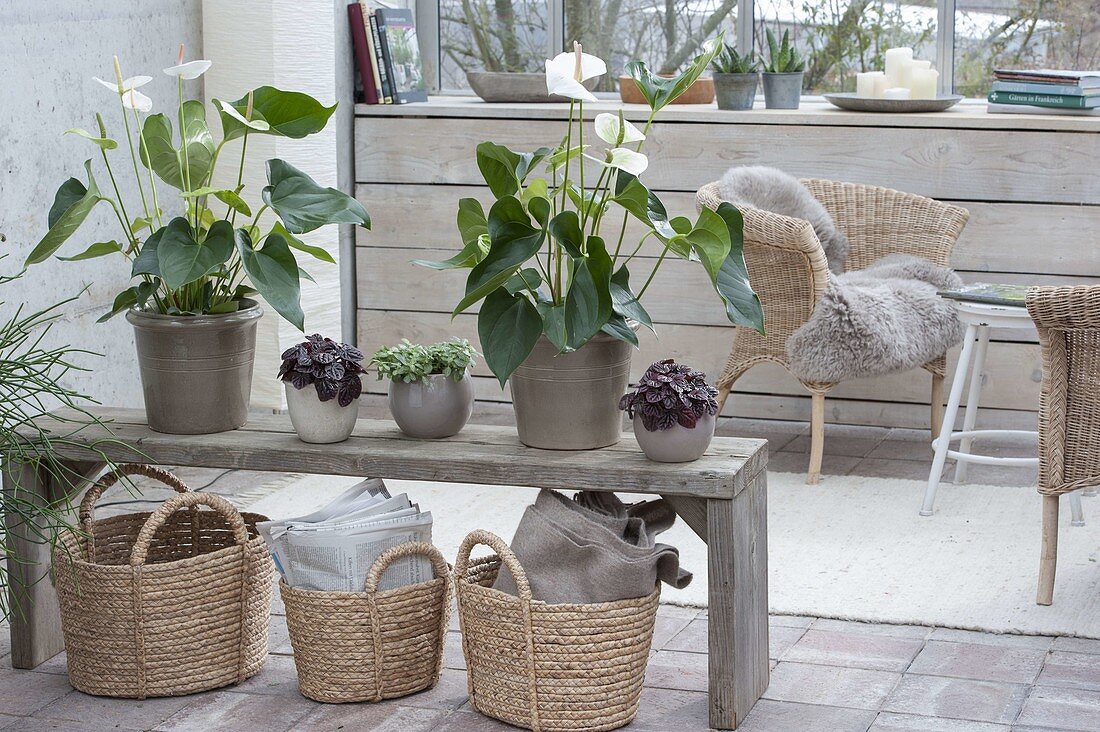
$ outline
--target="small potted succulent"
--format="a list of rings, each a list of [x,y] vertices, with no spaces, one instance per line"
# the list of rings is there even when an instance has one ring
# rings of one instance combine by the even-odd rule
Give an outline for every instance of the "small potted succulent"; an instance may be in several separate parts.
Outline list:
[[[358,399],[362,391],[363,352],[354,347],[313,333],[305,341],[284,351],[278,376],[284,383],[291,422],[302,442],[321,444],[341,442],[349,438],[354,428],[358,412]]]
[[[707,383],[703,373],[669,359],[652,364],[639,381],[636,387],[621,398],[619,405],[633,420],[635,437],[649,459],[660,462],[688,462],[700,458],[709,445],[713,436],[718,408],[716,400],[717,390]]]
[[[769,53],[769,57],[763,69],[763,85],[766,109],[797,109],[800,102],[803,80],[805,61],[796,48],[791,45],[788,30],[784,31],[781,42],[777,42],[775,34],[768,28],[766,34]]]
[[[410,343],[406,338],[396,346],[379,348],[369,363],[377,369],[379,379],[390,378],[388,403],[395,421],[402,432],[414,438],[431,439],[453,436],[463,428],[472,414],[474,396],[469,370],[478,354],[466,339],[457,339],[428,346]]]
[[[724,110],[752,110],[759,81],[758,63],[752,51],[745,55],[739,54],[734,46],[726,44],[711,63],[718,108]]]

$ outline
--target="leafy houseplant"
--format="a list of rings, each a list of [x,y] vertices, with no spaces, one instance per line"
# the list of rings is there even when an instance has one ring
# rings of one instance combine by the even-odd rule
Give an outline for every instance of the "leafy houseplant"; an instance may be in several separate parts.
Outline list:
[[[398,346],[378,348],[370,363],[377,369],[379,379],[390,378],[388,394],[389,405],[395,421],[404,433],[416,438],[435,438],[451,436],[463,428],[472,414],[474,395],[469,373],[477,353],[471,344],[462,338],[426,346],[403,339]]]
[[[626,66],[651,108],[642,130],[626,120],[622,112],[597,114],[593,131],[608,147],[599,153],[591,152],[583,102],[596,100],[582,82],[606,72],[605,62],[576,49],[547,62],[547,90],[571,100],[568,126],[559,144],[521,153],[488,141],[477,146],[477,164],[495,200],[487,215],[476,198],[459,201],[458,227],[463,249],[443,262],[416,262],[439,270],[469,269],[464,295],[453,311],[457,315],[479,302],[478,332],[486,362],[502,385],[510,379],[520,438],[528,446],[585,450],[618,442],[622,422],[615,405],[627,382],[631,346],[638,346],[637,327],[654,325],[641,300],[668,256],[695,262],[705,270],[730,322],[763,330],[761,304],[750,286],[742,251],[742,215],[731,203],[700,211],[695,221],[670,214],[660,198],[639,179],[649,163],[641,148],[658,112],[687,89],[712,60],[720,44],[713,44],[676,78],[655,77],[640,60]],[[641,222],[647,232],[637,241],[626,242],[626,223],[631,217]],[[642,246],[652,238],[661,252],[655,259],[641,255]],[[632,284],[630,267],[650,270],[639,288]]]
[[[785,30],[781,41],[777,41],[772,29],[766,29],[766,34],[769,56],[764,66],[763,81],[766,107],[780,109],[797,109],[800,101],[805,61],[790,41],[789,30]]]
[[[618,405],[633,419],[635,436],[649,459],[662,462],[684,462],[698,459],[706,450],[713,434],[718,406],[716,399],[717,390],[706,382],[705,374],[669,359],[652,363],[633,390],[622,397]]]
[[[758,64],[752,52],[745,55],[739,54],[734,46],[726,44],[711,63],[718,107],[725,110],[746,110],[752,108],[759,79]]]
[[[294,250],[333,264],[333,258],[324,249],[306,244],[298,236],[328,224],[355,224],[369,229],[371,220],[362,205],[345,193],[318,185],[309,176],[280,158],[267,161],[267,186],[260,191],[261,206],[245,200],[242,174],[250,136],[269,135],[300,139],[324,129],[334,110],[305,94],[262,85],[233,102],[214,101],[224,135],[216,143],[207,124],[207,110],[201,102],[184,99],[184,80],[196,79],[211,66],[205,59],[184,63],[182,46],[178,64],[163,71],[177,79],[179,103],[175,112],[150,114],[153,102],[138,90],[151,76],[123,77],[116,57],[114,81],[95,80],[117,95],[140,206],[122,198],[110,154],[120,146],[97,113],[95,131],[69,129],[96,146],[111,187],[102,189],[93,174],[92,160],[85,161],[86,183],[72,177],[59,188],[48,216],[48,230],[26,260],[28,265],[49,260],[75,232],[99,203],[108,204],[120,226],[119,239],[93,243],[80,253],[59,259],[78,261],[111,255],[125,260],[135,283],[118,294],[104,320],[125,311],[135,327],[150,426],[161,431],[208,432],[236,428],[246,421],[252,359],[239,356],[254,351],[255,326],[261,311],[251,297],[257,293],[277,312],[301,330],[305,323],[300,301],[300,279],[308,276],[298,265]],[[241,147],[235,185],[225,188],[214,185],[215,170],[228,144],[238,140]],[[172,217],[165,189],[175,190],[183,214]],[[186,362],[193,358],[212,359],[200,377]],[[262,215],[270,209],[276,216],[274,223],[261,225]],[[222,352],[209,351],[214,340],[227,344]],[[160,360],[156,369],[147,366],[148,359]]]
[[[331,443],[346,440],[354,428],[358,409],[356,403],[362,391],[363,353],[355,347],[334,341],[319,334],[312,334],[304,341],[284,351],[278,377],[285,385],[288,407],[292,423],[301,440],[311,443]]]

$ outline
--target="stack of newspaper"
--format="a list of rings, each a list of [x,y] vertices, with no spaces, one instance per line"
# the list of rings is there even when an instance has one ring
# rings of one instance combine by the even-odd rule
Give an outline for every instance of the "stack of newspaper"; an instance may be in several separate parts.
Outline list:
[[[380,479],[368,479],[354,486],[321,509],[305,516],[256,524],[267,543],[285,582],[292,587],[326,591],[362,592],[370,567],[382,552],[403,543],[413,541],[431,542],[432,515],[429,511],[424,513],[403,494],[391,496]],[[428,581],[434,576],[430,561],[421,555],[396,560],[385,573],[378,587],[382,590]]]

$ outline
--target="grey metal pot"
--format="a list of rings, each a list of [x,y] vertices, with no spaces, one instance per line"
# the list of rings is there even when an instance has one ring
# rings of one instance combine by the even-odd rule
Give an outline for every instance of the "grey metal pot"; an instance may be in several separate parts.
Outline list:
[[[766,72],[762,74],[766,109],[798,109],[800,102],[804,72],[776,73]]]
[[[621,439],[622,417],[617,403],[627,388],[633,346],[600,332],[576,352],[559,355],[556,347],[544,336],[540,338],[531,354],[509,379],[520,441],[529,446],[544,449],[577,450],[602,448],[616,443]]]
[[[173,316],[131,309],[126,318],[133,326],[148,423],[152,430],[173,434],[207,434],[239,428],[247,422],[255,349],[256,326],[263,312],[256,302],[246,301],[245,309],[225,315]]]
[[[289,415],[293,426],[300,440],[313,444],[331,444],[347,440],[353,432],[358,414],[358,398],[346,406],[341,406],[336,398],[321,402],[315,385],[311,384],[301,389],[296,389],[290,382],[284,382]]]
[[[668,429],[649,432],[645,427],[640,416],[636,414],[633,423],[635,437],[647,458],[653,461],[670,463],[694,461],[701,457],[709,446],[714,433],[716,418],[712,415],[705,415],[699,419],[695,428],[685,428],[677,423]]]
[[[759,72],[749,73],[714,73],[713,77],[718,108],[724,110],[751,110],[754,104],[759,78]]]
[[[393,417],[401,431],[412,437],[426,439],[449,437],[459,432],[467,423],[472,413],[475,395],[468,372],[459,382],[439,373],[415,382],[391,381],[388,392],[388,402]]]

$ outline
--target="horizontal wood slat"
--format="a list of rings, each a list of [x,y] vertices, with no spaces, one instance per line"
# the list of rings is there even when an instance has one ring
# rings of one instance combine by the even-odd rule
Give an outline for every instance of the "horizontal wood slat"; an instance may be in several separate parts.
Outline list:
[[[653,127],[646,149],[651,161],[644,180],[654,189],[692,191],[722,175],[731,165],[762,164],[778,167],[800,177],[817,177],[858,181],[940,198],[958,198],[963,191],[970,200],[1087,203],[1100,201],[1100,181],[1094,173],[1100,165],[1100,146],[1089,136],[1085,144],[1070,143],[1068,135],[1052,132],[1022,131],[1000,134],[968,129],[876,128],[870,143],[868,129],[824,126],[809,133],[805,128],[754,124],[701,126],[664,122]],[[562,137],[562,125],[556,121],[480,119],[435,119],[409,118],[356,118],[355,170],[358,183],[443,183],[476,185],[482,182],[474,156],[475,146],[486,139],[520,150],[530,150]]]

